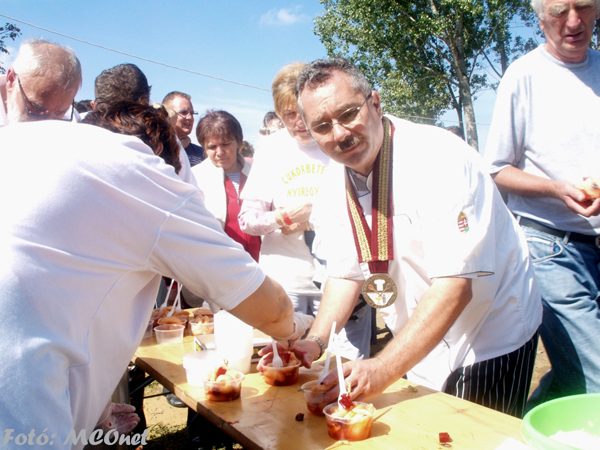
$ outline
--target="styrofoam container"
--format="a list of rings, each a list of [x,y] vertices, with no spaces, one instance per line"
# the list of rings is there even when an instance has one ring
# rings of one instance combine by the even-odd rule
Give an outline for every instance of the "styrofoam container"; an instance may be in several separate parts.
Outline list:
[[[185,326],[176,324],[166,324],[164,325],[160,325],[154,328],[158,344],[179,344],[183,343],[183,337]]]
[[[203,381],[206,377],[207,373],[217,365],[220,360],[217,351],[213,350],[204,350],[200,351],[197,351],[184,354],[183,359],[183,366],[186,372],[187,381],[190,386],[203,386]]]

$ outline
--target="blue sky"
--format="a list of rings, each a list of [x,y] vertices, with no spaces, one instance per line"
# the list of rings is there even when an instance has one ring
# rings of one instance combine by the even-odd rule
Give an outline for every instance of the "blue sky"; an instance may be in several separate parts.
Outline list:
[[[7,42],[12,56],[2,59],[5,67],[10,66],[10,58],[16,56],[20,41],[32,37],[43,38],[71,47],[77,54],[83,67],[83,85],[75,99],[93,99],[93,85],[96,76],[103,70],[125,62],[135,63],[145,73],[152,87],[152,101],[160,102],[169,91],[178,90],[191,94],[194,107],[201,115],[207,108],[228,110],[241,122],[246,139],[255,144],[264,114],[273,108],[270,87],[274,76],[283,65],[298,61],[309,61],[326,56],[325,48],[312,31],[314,17],[323,11],[318,0],[306,0],[290,3],[273,0],[247,1],[181,0],[171,2],[152,0],[97,1],[37,0],[0,0],[0,14],[66,35],[131,54],[189,70],[243,83],[265,89],[261,90],[236,85],[165,67],[89,45],[17,22],[23,35],[14,42]],[[12,22],[5,17],[0,17],[0,23]]]
[[[7,42],[11,56],[0,56],[5,67],[9,67],[21,41],[30,37],[43,38],[72,48],[81,60],[83,71],[83,85],[75,99],[93,99],[94,78],[103,70],[125,62],[135,63],[145,73],[152,87],[152,101],[159,102],[170,91],[177,90],[189,93],[200,118],[207,109],[224,109],[236,116],[242,125],[246,139],[255,145],[264,114],[273,108],[269,89],[274,76],[283,65],[298,61],[308,62],[327,56],[324,46],[313,33],[314,18],[324,10],[318,0],[285,1],[271,0],[180,0],[171,2],[154,0],[91,1],[45,0],[0,0],[0,14],[14,18],[23,33],[15,42]],[[475,104],[481,150],[487,134],[495,98],[494,92],[484,92]],[[74,40],[64,36],[69,36],[101,46],[180,68],[261,88],[257,89],[238,85],[159,65]],[[457,115],[451,112],[444,116],[446,125],[453,125]],[[61,36],[23,23],[24,22],[65,35]],[[14,22],[8,18],[0,16],[0,23]]]

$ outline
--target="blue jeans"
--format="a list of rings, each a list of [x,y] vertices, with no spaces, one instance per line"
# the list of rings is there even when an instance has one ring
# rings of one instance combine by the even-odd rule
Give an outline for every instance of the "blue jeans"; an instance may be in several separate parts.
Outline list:
[[[600,250],[592,245],[569,241],[568,236],[562,239],[540,231],[524,226],[523,230],[528,242],[529,250],[542,298],[543,308],[543,318],[540,331],[552,368],[542,379],[539,386],[529,400],[527,408],[530,409],[546,401],[563,396],[585,393],[600,393],[600,300],[599,296],[600,284]]]
[[[340,355],[351,360],[364,359],[368,359],[370,355],[371,317],[371,308],[365,303],[363,307],[359,309],[350,317],[345,326],[340,332],[341,346],[339,343]],[[311,315],[316,316],[320,303],[321,295],[315,296],[308,296],[288,294],[294,306],[295,312],[299,312]]]

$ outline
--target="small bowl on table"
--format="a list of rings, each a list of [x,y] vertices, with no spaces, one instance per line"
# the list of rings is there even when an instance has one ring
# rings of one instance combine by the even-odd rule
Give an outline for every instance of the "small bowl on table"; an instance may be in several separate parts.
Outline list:
[[[326,419],[329,436],[336,440],[359,441],[367,439],[371,436],[371,433],[375,410],[372,405],[366,403],[354,402],[355,407],[348,413],[336,403],[328,404],[323,410]],[[344,414],[343,418],[340,414]]]
[[[312,413],[318,416],[324,416],[323,408],[327,405],[324,400],[325,393],[329,390],[325,386],[319,384],[318,380],[314,380],[303,384],[301,388],[304,394],[308,410]]]
[[[154,328],[158,344],[164,344],[168,345],[179,344],[183,343],[183,337],[185,326],[178,324],[165,324],[163,325],[159,325]]]
[[[203,380],[206,400],[214,402],[224,402],[236,400],[240,397],[242,384],[244,378],[244,374],[234,369],[228,369],[227,374],[216,377],[217,382],[206,379]]]

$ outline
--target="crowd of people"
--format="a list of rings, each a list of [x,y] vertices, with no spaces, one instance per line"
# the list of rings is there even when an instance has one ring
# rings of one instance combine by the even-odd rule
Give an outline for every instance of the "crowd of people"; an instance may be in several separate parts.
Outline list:
[[[240,122],[226,110],[206,110],[195,127],[198,145],[190,141],[197,113],[188,94],[173,89],[160,104],[150,104],[151,89],[145,74],[134,64],[122,64],[102,72],[95,80],[94,100],[74,102],[82,81],[80,62],[72,50],[43,40],[26,41],[0,83],[0,132],[4,161],[0,171],[5,217],[0,226],[0,306],[5,317],[0,326],[1,380],[0,429],[26,433],[35,428],[56,434],[58,447],[71,430],[114,429],[127,434],[140,420],[130,407],[112,404],[109,399],[142,338],[161,284],[166,277],[184,285],[191,307],[205,302],[226,310],[292,349],[307,368],[322,355],[334,322],[343,342],[344,374],[352,399],[367,400],[376,396],[401,377],[517,417],[538,404],[567,395],[600,391],[600,198],[578,188],[579,180],[596,176],[600,159],[600,52],[588,48],[600,13],[600,0],[532,0],[546,42],[510,65],[500,84],[492,124],[483,158],[463,141],[461,131],[416,124],[384,112],[379,94],[351,62],[340,57],[286,65],[277,73],[272,85],[274,111],[266,113],[257,152],[246,142]],[[394,337],[378,355],[370,357],[371,318],[377,309]],[[530,397],[529,391],[540,336],[553,366]],[[325,400],[337,399],[338,374],[331,373],[323,382],[330,387]]]

